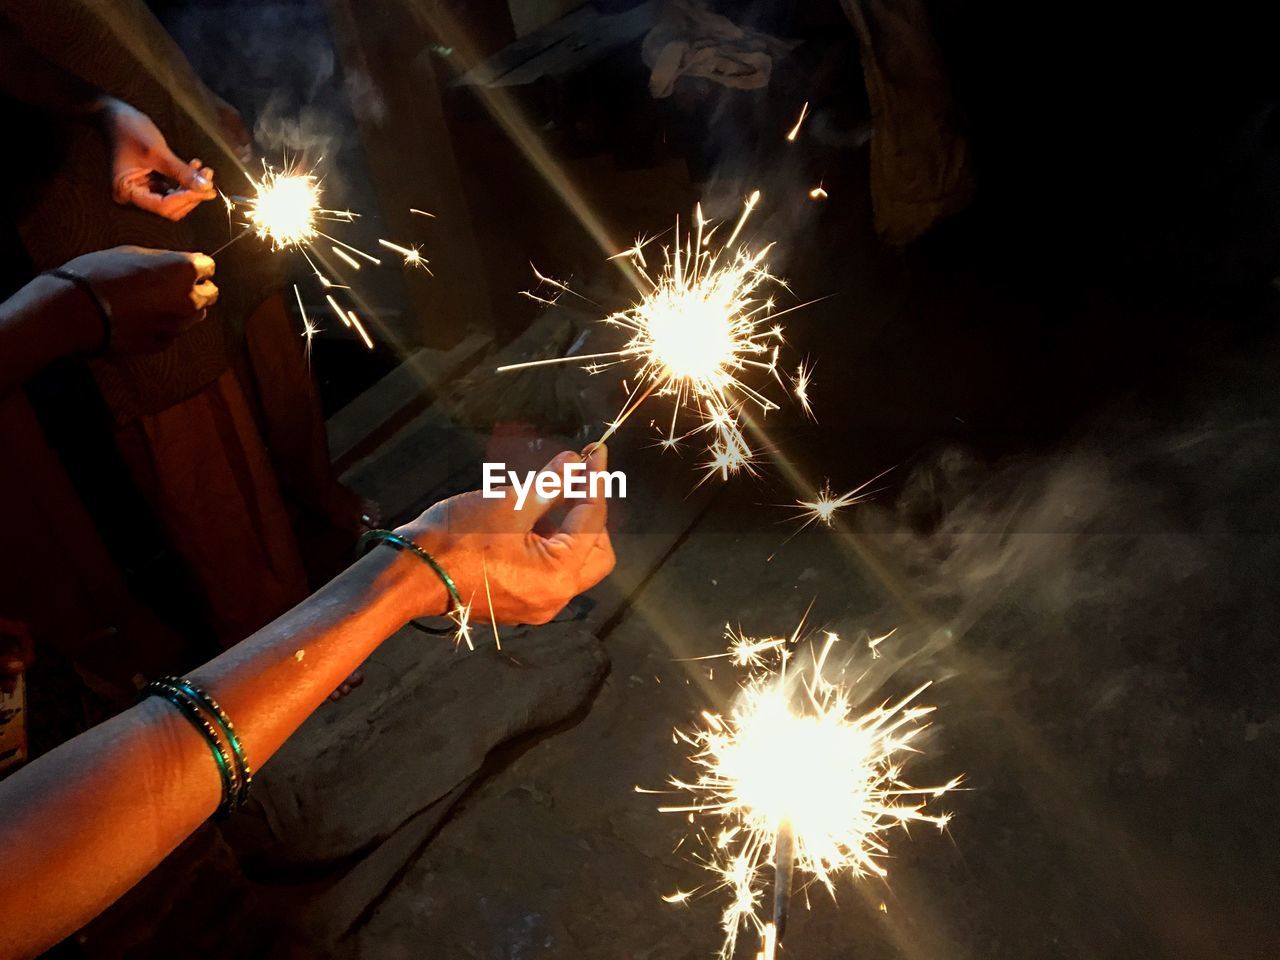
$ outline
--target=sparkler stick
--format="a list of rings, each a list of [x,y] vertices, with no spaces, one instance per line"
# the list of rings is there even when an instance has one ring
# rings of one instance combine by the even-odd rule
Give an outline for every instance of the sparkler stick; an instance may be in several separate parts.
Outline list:
[[[781,941],[785,933],[792,891],[794,872],[794,834],[789,821],[785,819],[777,826],[774,856],[774,895],[772,921],[775,944]]]
[[[210,253],[208,256],[214,258],[248,234],[252,232],[252,228],[246,226],[246,228]]]

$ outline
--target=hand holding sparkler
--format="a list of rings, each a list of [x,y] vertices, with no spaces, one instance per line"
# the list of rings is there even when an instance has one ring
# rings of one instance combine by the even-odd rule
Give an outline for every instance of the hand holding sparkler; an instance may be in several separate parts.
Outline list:
[[[72,314],[83,319],[80,349],[87,353],[109,348],[119,353],[145,353],[160,350],[186,329],[203,319],[208,308],[217,301],[219,292],[212,279],[216,268],[214,260],[203,254],[124,246],[80,256],[70,261],[54,275],[63,278],[69,295],[84,308]]]
[[[100,122],[111,151],[113,196],[118,204],[131,205],[174,221],[181,220],[203,201],[212,199],[217,195],[213,185],[214,170],[203,166],[199,160],[183,161],[171,151],[163,135],[149,117],[123,101],[109,97],[101,97],[94,106],[93,113]]]
[[[486,498],[478,491],[460,494],[437,504],[397,532],[425,549],[453,577],[468,614],[473,608],[477,621],[538,624],[549,622],[572,598],[595,585],[612,570],[615,559],[606,523],[607,507],[603,497],[576,500],[554,531],[542,532],[534,529],[560,501],[530,496],[523,509],[515,509],[516,497],[509,487],[504,499]],[[607,448],[597,444],[586,459],[588,473],[606,469]],[[553,459],[542,470],[563,475],[566,464],[583,460],[577,453],[565,452]]]

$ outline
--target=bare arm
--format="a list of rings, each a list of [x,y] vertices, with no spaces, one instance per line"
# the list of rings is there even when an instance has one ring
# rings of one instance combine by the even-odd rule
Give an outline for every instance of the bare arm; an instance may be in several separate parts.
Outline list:
[[[71,280],[41,274],[0,305],[0,395],[18,387],[46,365],[61,357],[92,352],[106,345],[119,352],[146,352],[161,349],[190,324],[197,322],[217,299],[218,291],[211,278],[216,268],[212,258],[199,254],[121,247],[77,257],[63,267],[89,284],[94,293],[88,293]],[[102,319],[94,296],[103,303],[109,316],[110,337],[106,338]]]
[[[213,812],[219,803],[220,781],[204,738],[168,703],[153,697],[37,760],[0,784],[0,950],[6,958],[33,956],[81,926],[142,878]],[[441,580],[415,556],[380,546],[302,604],[191,675],[224,709],[236,725],[252,768],[258,769],[302,722],[382,641],[410,618],[445,612],[448,598]],[[534,521],[552,505],[538,502],[517,513],[509,500],[486,500],[468,493],[438,504],[401,532],[423,546],[452,573],[465,601],[482,594],[487,577],[497,620],[544,623],[573,596],[600,581],[613,564],[602,501],[588,501],[571,509],[557,532],[546,536],[533,532]],[[593,469],[604,469],[606,451],[598,447],[591,460]]]

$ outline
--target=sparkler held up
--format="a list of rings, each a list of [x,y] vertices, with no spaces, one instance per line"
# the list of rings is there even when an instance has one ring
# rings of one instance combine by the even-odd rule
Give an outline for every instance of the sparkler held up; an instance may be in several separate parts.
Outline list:
[[[609,259],[626,259],[648,289],[637,303],[603,318],[602,323],[624,330],[629,338],[620,349],[578,356],[543,359],[499,367],[497,373],[551,364],[590,362],[584,369],[594,374],[617,364],[625,364],[634,382],[619,414],[609,423],[602,439],[609,439],[650,396],[672,398],[672,415],[660,445],[671,450],[689,436],[707,433],[707,476],[753,470],[756,454],[746,438],[742,424],[745,407],[753,406],[766,415],[780,406],[767,392],[770,379],[785,390],[787,386],[778,368],[780,350],[785,340],[778,318],[798,306],[777,312],[773,287],[787,289],[784,281],[770,273],[766,260],[773,246],[735,246],[761,195],[757,190],[747,200],[728,238],[717,247],[711,244],[719,225],[705,219],[700,205],[695,208],[694,228],[681,237],[678,220],[674,242],[662,248],[662,268],[652,273],[645,251],[650,242],[642,241]],[[808,376],[802,364],[800,378],[791,384],[807,412]],[[539,280],[559,292],[577,295],[568,285],[534,271]],[[681,412],[694,416],[697,424],[683,431],[680,425]],[[555,301],[528,294],[547,305]]]
[[[222,195],[229,214],[242,207],[245,218],[244,229],[215,251],[219,253],[251,232],[269,245],[272,251],[299,250],[325,290],[348,289],[345,284],[336,283],[319,268],[308,251],[320,256],[312,244],[325,240],[332,254],[352,271],[360,271],[363,262],[380,267],[381,259],[320,229],[323,222],[354,223],[360,216],[352,211],[323,207],[322,182],[314,170],[304,172],[290,163],[278,171],[263,162],[263,177],[253,181],[254,192],[252,197]],[[354,311],[340,306],[331,295],[326,295],[327,301],[344,326],[354,330],[368,349],[374,349],[374,343],[362,321]],[[405,246],[379,237],[378,244],[402,256],[404,266],[420,267],[430,274],[429,263],[417,246]],[[298,302],[309,352],[317,328],[308,319],[299,293]],[[432,217],[427,211],[411,209],[411,213]]]

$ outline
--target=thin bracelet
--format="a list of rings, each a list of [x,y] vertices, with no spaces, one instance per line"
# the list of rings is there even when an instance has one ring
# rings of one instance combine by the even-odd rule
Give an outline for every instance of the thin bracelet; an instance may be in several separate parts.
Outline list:
[[[214,816],[222,819],[230,813],[236,792],[232,769],[232,759],[228,754],[216,729],[196,704],[172,687],[154,681],[144,689],[144,693],[155,696],[171,704],[203,735],[217,765],[222,787],[221,797]]]
[[[233,809],[237,809],[247,801],[253,777],[242,743],[235,731],[234,725],[223,709],[209,694],[186,677],[166,676],[156,682],[175,687],[197,701],[215,720],[233,751],[237,765],[239,778],[238,789],[233,800]]]
[[[89,358],[95,358],[104,355],[110,347],[112,332],[112,313],[110,305],[99,293],[90,281],[82,275],[64,267],[45,271],[46,275],[58,278],[70,282],[86,294],[97,309],[103,332],[103,337],[100,347],[83,355]]]
[[[457,586],[446,570],[425,550],[412,541],[390,530],[384,529],[375,529],[366,532],[360,538],[357,545],[357,556],[362,556],[371,549],[370,544],[385,543],[398,549],[407,551],[415,555],[430,567],[444,584],[453,604],[455,610],[460,611],[465,609]]]

